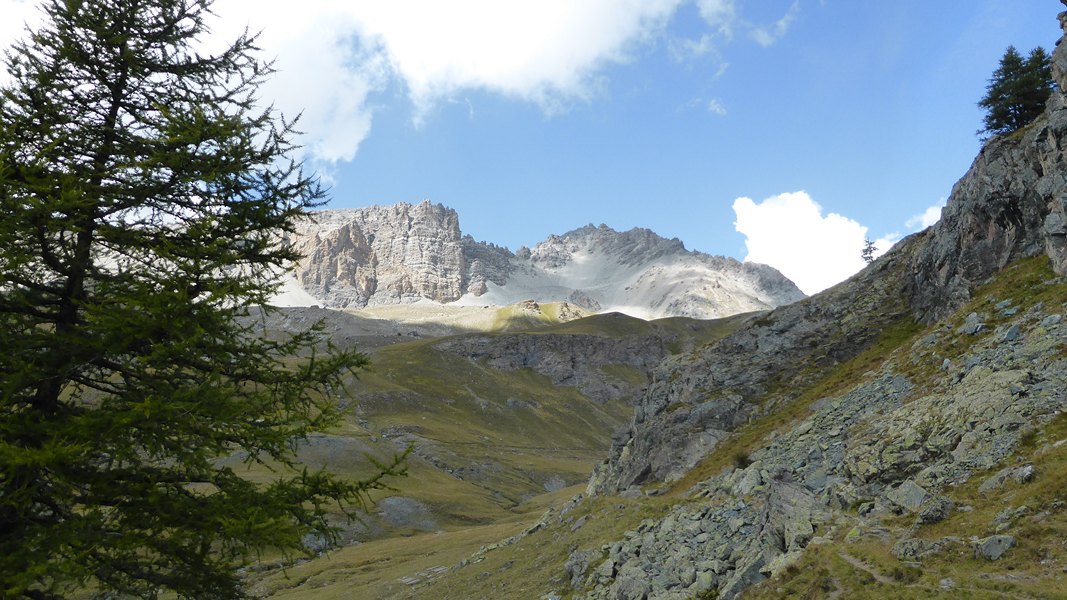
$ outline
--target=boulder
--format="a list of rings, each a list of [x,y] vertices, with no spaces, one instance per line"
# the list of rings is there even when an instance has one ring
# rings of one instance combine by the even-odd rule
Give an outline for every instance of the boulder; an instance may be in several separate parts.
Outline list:
[[[995,535],[979,540],[974,543],[975,558],[984,558],[992,561],[999,560],[1010,549],[1016,545],[1016,541],[1014,537],[1009,535]]]

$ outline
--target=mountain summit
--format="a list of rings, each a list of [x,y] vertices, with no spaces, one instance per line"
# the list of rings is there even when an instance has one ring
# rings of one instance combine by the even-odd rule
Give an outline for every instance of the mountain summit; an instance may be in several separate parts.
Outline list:
[[[618,311],[645,319],[672,316],[711,318],[776,307],[804,298],[803,293],[777,270],[767,266],[686,250],[681,240],[664,238],[645,228],[618,232],[605,225],[588,225],[562,235],[552,235],[532,248],[522,247],[515,252],[462,235],[456,210],[426,202],[317,212],[288,240],[306,257],[295,267],[295,281],[277,302],[284,305],[318,304],[335,308],[360,308],[373,305],[425,302],[462,305],[509,304],[528,299],[540,302],[567,301],[593,312]]]

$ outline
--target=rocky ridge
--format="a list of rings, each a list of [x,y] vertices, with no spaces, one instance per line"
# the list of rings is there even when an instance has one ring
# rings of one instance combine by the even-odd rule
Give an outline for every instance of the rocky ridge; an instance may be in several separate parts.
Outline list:
[[[294,268],[295,284],[318,303],[329,308],[361,308],[367,306],[430,301],[441,304],[506,305],[529,299],[540,302],[568,301],[592,312],[620,311],[643,318],[674,316],[713,318],[775,307],[804,297],[794,284],[771,267],[687,251],[678,239],[667,240],[644,228],[619,233],[606,226],[586,226],[560,236],[552,236],[532,249],[522,247],[514,254],[505,248],[475,240],[461,233],[456,211],[424,201],[416,205],[408,204],[316,212],[286,239],[305,257]]]
[[[910,561],[945,552],[948,546],[972,547],[976,556],[996,561],[1016,543],[1007,533],[969,540],[957,537],[929,539],[922,534],[922,526],[943,521],[958,509],[944,494],[979,472],[997,467],[1018,448],[1020,440],[1067,408],[1067,328],[1062,323],[1067,304],[989,298],[985,311],[936,327],[846,392],[829,395],[812,404],[808,413],[733,465],[689,489],[691,500],[680,503],[663,519],[646,521],[622,539],[605,545],[607,557],[581,574],[575,587],[589,598],[689,598],[705,590],[718,590],[721,598],[732,598],[752,584],[780,576],[800,560],[809,544],[828,544],[844,528],[851,536],[876,535],[889,539],[894,555]],[[987,494],[1011,481],[1024,482],[1035,476],[1032,466],[1006,467],[985,480],[979,489]],[[882,522],[908,514],[915,525],[893,533]],[[1060,279],[1048,284],[1054,298],[1067,296],[1067,285]],[[945,350],[961,343],[974,343],[966,352],[949,356]],[[1019,517],[1013,514],[998,517],[1000,525]],[[969,321],[993,326],[975,329]]]

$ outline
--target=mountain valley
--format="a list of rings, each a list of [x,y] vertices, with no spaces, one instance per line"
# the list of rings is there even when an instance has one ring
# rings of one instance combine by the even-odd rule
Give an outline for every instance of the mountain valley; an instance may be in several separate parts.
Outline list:
[[[953,190],[938,224],[906,238],[854,277],[810,298],[795,297],[790,286],[731,264],[726,269],[755,292],[729,306],[733,316],[707,320],[714,296],[670,292],[674,300],[646,302],[670,277],[663,257],[706,266],[717,262],[638,229],[624,234],[590,226],[516,253],[458,238],[458,226],[437,244],[452,248],[448,261],[403,259],[418,270],[385,276],[365,266],[391,261],[362,223],[384,211],[415,223],[431,214],[449,221],[455,214],[427,203],[327,217],[342,232],[295,242],[332,261],[326,270],[307,264],[297,272],[304,291],[329,306],[365,306],[380,313],[291,306],[262,317],[268,333],[324,317],[336,344],[357,343],[371,351],[373,367],[337,396],[351,414],[342,430],[311,440],[304,453],[307,463],[363,473],[370,465],[350,459],[356,449],[381,458],[411,446],[410,476],[394,484],[341,546],[282,572],[267,567],[248,580],[255,593],[278,598],[493,598],[584,599],[833,598],[1067,598],[1067,415],[1067,99],[1057,90],[1040,117],[1021,131],[991,139]],[[631,297],[591,283],[625,271],[621,281],[657,280]],[[1067,45],[1053,54],[1053,75],[1067,90]],[[427,302],[450,315],[443,323],[404,310]],[[558,284],[542,296],[512,304],[547,280]],[[645,313],[629,316],[610,310],[639,305]],[[328,248],[353,249],[358,261]]]

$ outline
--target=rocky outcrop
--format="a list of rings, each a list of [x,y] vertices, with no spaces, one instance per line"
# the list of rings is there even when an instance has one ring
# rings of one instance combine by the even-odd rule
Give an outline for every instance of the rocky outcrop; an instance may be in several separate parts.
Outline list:
[[[633,401],[645,383],[644,374],[668,355],[669,338],[653,334],[611,338],[597,335],[553,334],[515,334],[457,336],[435,344],[435,348],[481,362],[492,368],[506,370],[530,369],[550,378],[554,385],[573,386],[596,403],[624,398]],[[639,377],[639,381],[630,381],[610,376],[603,368],[614,366],[630,366]]]
[[[682,316],[707,319],[772,308],[802,299],[804,295],[794,284],[771,267],[687,250],[678,238],[666,239],[647,229],[635,228],[621,233],[603,225],[590,224],[560,236],[554,235],[530,249],[521,247],[514,262],[515,281],[497,293],[508,303],[517,300],[515,293],[556,300],[568,299],[586,308],[620,311],[643,318]]]
[[[331,307],[364,306],[369,303],[397,302],[423,297],[445,302],[456,299],[462,294],[461,285],[464,262],[457,215],[449,209],[424,202],[417,205],[402,204],[347,210],[318,212],[301,224],[289,241],[304,257],[295,267],[296,278],[305,289]]]
[[[485,295],[489,282],[500,286],[505,285],[511,269],[511,261],[512,254],[505,248],[489,243],[476,242],[473,237],[466,235],[462,239],[462,245],[464,260],[466,265],[462,287],[465,292],[477,296]]]
[[[1058,274],[1067,274],[1067,111],[1063,90],[1067,90],[1067,46],[1061,38],[1053,54],[1054,75],[1059,89],[1051,95],[1043,115],[1019,132],[994,138],[983,147],[967,174],[956,184],[928,243],[915,257],[909,294],[914,312],[922,320],[928,322],[944,317],[968,299],[970,290],[1016,258],[1044,253],[1052,259],[1053,267]]]
[[[549,268],[558,268],[570,262],[578,252],[591,249],[603,254],[608,254],[618,257],[619,264],[628,265],[638,265],[648,263],[665,256],[686,253],[684,245],[678,238],[666,239],[645,228],[635,228],[625,232],[618,232],[605,225],[596,226],[589,224],[560,236],[552,235],[546,240],[536,245],[530,252],[530,259]]]

